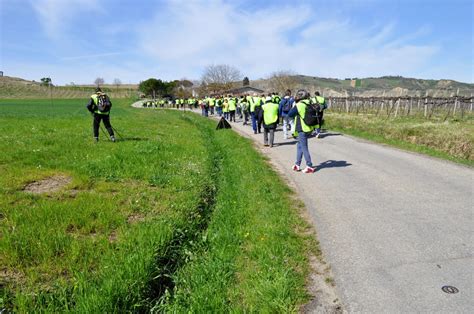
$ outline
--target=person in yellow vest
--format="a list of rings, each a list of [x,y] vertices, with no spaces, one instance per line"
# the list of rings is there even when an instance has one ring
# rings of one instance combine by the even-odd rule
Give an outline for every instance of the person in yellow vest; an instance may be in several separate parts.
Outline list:
[[[222,96],[218,95],[217,97],[216,95],[216,100],[215,104],[216,108],[216,111],[220,118],[222,115],[222,107],[223,101]]]
[[[93,133],[94,139],[97,143],[99,140],[99,128],[101,120],[103,121],[104,125],[108,132],[112,142],[116,142],[113,129],[110,123],[110,112],[112,105],[109,96],[102,92],[101,87],[96,87],[95,94],[91,95],[90,99],[86,107],[91,114],[92,114],[94,118],[93,123]]]
[[[302,157],[304,156],[306,163],[306,168],[302,171],[305,173],[314,173],[316,170],[312,163],[311,156],[309,152],[308,145],[308,138],[311,134],[315,127],[307,125],[304,120],[306,109],[310,102],[310,94],[305,90],[299,90],[296,95],[295,98],[296,105],[289,111],[288,116],[295,119],[295,132],[298,138],[296,158],[296,161],[292,168],[295,171],[301,171],[300,165],[301,167]]]
[[[209,97],[208,103],[209,102],[210,115],[214,115],[215,99],[214,97]]]
[[[324,97],[320,96],[319,90],[315,92],[315,97],[312,98],[312,102],[319,105],[320,106],[320,110],[318,113],[318,119],[319,123],[316,129],[316,138],[319,138],[324,122],[324,111],[327,107],[326,101]]]
[[[225,98],[223,100],[222,108],[223,114],[225,119],[228,120],[229,118],[229,105],[228,100],[229,99]]]
[[[266,99],[265,105],[262,105],[263,117],[264,139],[264,146],[268,146],[273,147],[274,143],[274,133],[278,123],[279,117],[279,104],[274,103],[270,94]],[[270,138],[268,138],[268,134],[270,134]]]
[[[242,95],[240,98],[239,103],[240,101],[241,110],[243,117],[243,125],[247,125],[248,124],[249,108],[249,104],[247,98],[247,97]]]
[[[237,122],[235,121],[236,105],[236,99],[232,95],[228,95],[228,100],[229,118],[230,122]]]

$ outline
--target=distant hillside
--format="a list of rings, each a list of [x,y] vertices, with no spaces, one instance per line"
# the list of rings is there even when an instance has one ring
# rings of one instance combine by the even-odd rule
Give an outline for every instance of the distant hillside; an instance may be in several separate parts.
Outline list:
[[[351,80],[344,80],[297,75],[291,77],[292,90],[303,88],[313,93],[318,90],[326,96],[348,96],[353,95],[370,97],[371,96],[425,96],[442,97],[454,95],[469,96],[474,93],[474,84],[463,83],[451,80],[427,80],[401,77],[397,76],[386,76],[378,78],[361,78],[359,87],[351,87]],[[50,98],[52,93],[52,98],[85,98],[94,92],[95,85],[56,86],[51,89],[46,86],[41,86],[39,82],[30,81],[18,78],[4,76],[0,78],[0,98]],[[138,97],[138,85],[121,85],[117,86],[104,84],[101,88],[114,98]],[[261,80],[250,81],[250,85],[268,92],[274,91],[283,92],[276,89],[271,79],[259,79]],[[242,82],[236,82],[235,87],[242,86]]]
[[[312,93],[317,90],[321,91],[327,96],[347,96],[351,95],[364,96],[424,96],[427,94],[430,96],[447,96],[456,95],[459,88],[459,95],[468,96],[474,93],[474,84],[463,83],[451,80],[427,80],[410,78],[406,78],[398,76],[386,76],[378,78],[364,78],[360,79],[360,87],[351,87],[351,80],[344,80],[306,76],[302,75],[295,75],[290,77],[294,82],[295,89],[304,88]],[[251,81],[250,85],[266,91],[272,91],[274,88],[271,79],[263,79],[261,80]]]
[[[0,98],[48,98],[52,96],[54,98],[85,98],[90,96],[94,92],[95,86],[91,85],[63,86],[54,86],[50,88],[47,86],[43,86],[38,82],[26,80],[19,78],[5,76],[0,78]],[[104,84],[101,88],[113,98],[120,98],[135,97],[137,94],[138,85],[121,85],[117,86]]]

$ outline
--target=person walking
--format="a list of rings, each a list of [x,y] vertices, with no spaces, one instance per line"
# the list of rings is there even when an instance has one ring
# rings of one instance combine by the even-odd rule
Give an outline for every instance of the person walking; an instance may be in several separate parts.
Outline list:
[[[216,97],[216,101],[215,105],[217,113],[219,117],[222,117],[222,98],[220,95]]]
[[[229,105],[228,98],[224,98],[222,106],[223,116],[224,114],[224,119],[228,120],[229,118]]]
[[[316,170],[312,163],[311,156],[309,152],[308,145],[308,138],[313,130],[314,130],[314,126],[310,126],[306,124],[304,120],[305,114],[307,107],[310,103],[310,94],[305,90],[299,90],[297,93],[295,98],[296,104],[290,111],[288,114],[289,117],[295,119],[295,135],[297,135],[298,141],[297,146],[296,161],[292,168],[295,171],[301,171],[300,167],[304,155],[307,167],[302,171],[305,173],[314,173]]]
[[[292,96],[291,95],[291,90],[287,89],[289,90],[286,90],[284,98],[280,101],[279,106],[279,114],[282,118],[283,122],[283,131],[284,139],[288,139],[288,131],[292,129],[291,128],[293,124],[293,119],[288,116],[289,111],[290,111],[294,104],[294,100]]]
[[[95,94],[91,95],[90,99],[86,107],[93,116],[93,133],[94,139],[97,143],[99,140],[99,130],[100,122],[102,121],[109,134],[111,142],[116,142],[113,129],[110,122],[110,112],[112,105],[109,96],[102,92],[101,87],[96,87]]]
[[[250,106],[250,113],[252,124],[252,128],[254,132],[254,134],[257,134],[257,130],[258,114],[259,113],[261,109],[260,104],[261,106],[261,99],[255,93],[254,96],[247,96]],[[260,131],[260,129],[258,133],[262,133]]]
[[[214,97],[209,97],[209,101],[210,115],[214,115],[215,99]]]
[[[229,117],[230,122],[237,122],[235,121],[236,107],[236,98],[231,95],[229,95],[228,98],[228,103]]]
[[[249,109],[247,97],[242,95],[240,98],[240,102],[241,110],[243,117],[243,125],[248,125]]]
[[[312,102],[319,105],[320,109],[318,113],[318,125],[316,129],[316,138],[319,138],[324,122],[324,111],[327,107],[326,101],[324,97],[320,96],[319,90],[315,92],[315,97],[312,98]]]
[[[270,94],[266,99],[265,105],[262,105],[263,117],[264,139],[264,146],[268,146],[273,147],[274,143],[274,133],[278,123],[279,117],[279,105],[274,102]],[[270,133],[270,138],[267,137]]]

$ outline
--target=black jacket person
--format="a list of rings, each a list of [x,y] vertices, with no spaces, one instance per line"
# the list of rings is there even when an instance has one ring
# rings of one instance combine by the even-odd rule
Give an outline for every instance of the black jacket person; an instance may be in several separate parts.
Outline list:
[[[110,111],[112,104],[109,98],[106,94],[102,92],[100,88],[97,88],[95,94],[91,95],[90,99],[86,107],[92,114],[94,118],[93,123],[93,133],[96,143],[99,139],[99,131],[100,121],[103,121],[104,125],[108,132],[112,141],[115,142],[115,139],[113,129],[110,123]]]

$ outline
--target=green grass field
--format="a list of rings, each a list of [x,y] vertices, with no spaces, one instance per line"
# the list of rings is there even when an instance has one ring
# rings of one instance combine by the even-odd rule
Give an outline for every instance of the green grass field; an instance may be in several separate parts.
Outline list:
[[[325,115],[326,124],[326,128],[374,141],[444,159],[449,160],[467,165],[474,166],[474,117],[471,115],[462,120],[458,119],[449,119],[445,121],[443,119],[428,121],[420,117],[402,117],[395,119],[365,115],[360,115],[340,113],[334,113],[329,110]]]
[[[308,254],[318,254],[318,247],[308,225],[299,215],[301,205],[249,141],[228,130],[215,131],[215,123],[190,113],[161,110],[137,110],[129,107],[131,100],[116,100],[112,113],[112,124],[124,139],[112,144],[103,134],[99,143],[93,143],[91,131],[92,120],[85,108],[85,100],[0,100],[0,268],[0,311],[31,312],[147,312],[151,311],[196,312],[294,312],[309,298],[304,287],[309,267]],[[34,195],[23,190],[26,184],[59,174],[71,178],[71,182],[57,192]]]

